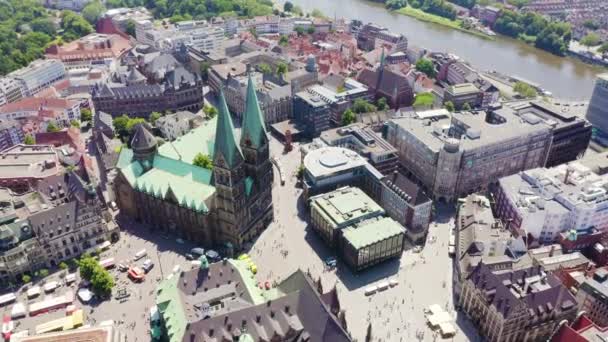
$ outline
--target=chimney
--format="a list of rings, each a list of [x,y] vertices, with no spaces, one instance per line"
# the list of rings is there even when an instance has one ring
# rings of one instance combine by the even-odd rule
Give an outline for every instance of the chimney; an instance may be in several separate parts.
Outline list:
[[[552,245],[550,249],[549,256],[550,257],[552,257],[554,253],[555,245]]]

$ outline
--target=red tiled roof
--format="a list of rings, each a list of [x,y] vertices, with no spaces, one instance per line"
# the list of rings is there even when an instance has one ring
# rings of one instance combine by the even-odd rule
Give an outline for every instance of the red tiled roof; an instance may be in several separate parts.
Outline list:
[[[0,107],[0,113],[9,113],[19,111],[35,111],[43,109],[50,110],[61,110],[73,107],[79,103],[75,101],[57,98],[48,98],[28,97],[15,102],[10,103]]]

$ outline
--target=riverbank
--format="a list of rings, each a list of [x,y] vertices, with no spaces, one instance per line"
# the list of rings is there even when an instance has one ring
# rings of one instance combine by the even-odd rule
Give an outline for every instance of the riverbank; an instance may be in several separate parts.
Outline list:
[[[396,10],[392,11],[393,12],[412,17],[416,19],[421,21],[428,22],[440,25],[454,29],[463,32],[477,36],[484,39],[490,40],[494,40],[494,37],[479,31],[470,29],[466,29],[461,26],[462,22],[461,20],[452,20],[436,15],[425,12],[419,9],[408,6]]]

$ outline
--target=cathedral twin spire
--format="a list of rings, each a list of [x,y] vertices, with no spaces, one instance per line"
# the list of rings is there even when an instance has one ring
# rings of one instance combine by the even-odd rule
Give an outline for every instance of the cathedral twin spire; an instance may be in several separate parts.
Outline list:
[[[238,161],[243,159],[243,155],[240,147],[236,140],[233,123],[228,109],[223,91],[220,89],[220,95],[218,112],[218,120],[216,130],[216,138],[214,150],[216,158],[221,154],[229,166],[233,166]],[[240,145],[257,148],[264,145],[267,141],[267,135],[262,114],[257,97],[256,91],[251,76],[249,74],[248,81],[246,103],[246,108],[243,117],[243,124]]]

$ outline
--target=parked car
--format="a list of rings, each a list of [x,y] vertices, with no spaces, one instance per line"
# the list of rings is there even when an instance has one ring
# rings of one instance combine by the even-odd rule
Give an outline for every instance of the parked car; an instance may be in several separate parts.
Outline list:
[[[209,262],[213,263],[221,260],[219,253],[213,250],[208,250],[205,254]]]
[[[336,267],[337,263],[337,261],[335,257],[329,257],[324,260],[326,266],[331,267]]]
[[[190,250],[190,254],[195,258],[199,258],[200,256],[205,255],[205,251],[204,249],[199,247],[195,247]]]
[[[195,259],[193,255],[189,253],[185,254],[186,259],[189,260],[193,260]]]
[[[147,273],[154,267],[154,264],[151,259],[146,259],[143,264],[142,267],[142,268],[146,274]]]
[[[120,272],[126,272],[128,269],[129,268],[125,265],[121,263],[119,264],[117,265],[119,266],[117,266]]]

